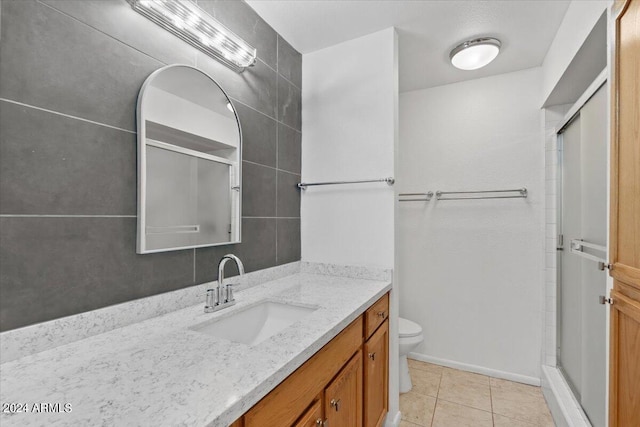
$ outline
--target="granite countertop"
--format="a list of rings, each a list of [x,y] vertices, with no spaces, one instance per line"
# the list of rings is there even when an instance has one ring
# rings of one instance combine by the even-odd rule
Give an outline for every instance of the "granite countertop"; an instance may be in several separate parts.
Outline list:
[[[226,426],[237,419],[392,287],[389,282],[300,273],[236,292],[236,306],[214,313],[203,313],[203,303],[5,363],[0,366],[0,400],[3,404],[0,420],[1,426],[81,425]],[[217,338],[188,329],[210,319],[225,317],[265,299],[286,303],[319,307],[304,318],[254,347]],[[5,413],[5,406],[12,403],[27,406],[29,412]],[[66,413],[64,404],[70,404],[71,411]],[[54,412],[34,412],[38,409],[48,409]]]

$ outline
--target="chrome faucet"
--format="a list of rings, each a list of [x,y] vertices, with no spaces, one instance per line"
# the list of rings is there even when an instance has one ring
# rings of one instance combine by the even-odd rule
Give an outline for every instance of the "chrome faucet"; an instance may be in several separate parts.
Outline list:
[[[236,264],[240,275],[244,275],[244,267],[242,261],[236,256],[232,254],[226,254],[220,261],[218,268],[218,276],[217,287],[207,290],[206,304],[203,310],[207,313],[217,311],[235,304],[235,299],[233,295],[233,288],[234,284],[231,283],[224,286],[224,267],[229,260],[233,260]]]

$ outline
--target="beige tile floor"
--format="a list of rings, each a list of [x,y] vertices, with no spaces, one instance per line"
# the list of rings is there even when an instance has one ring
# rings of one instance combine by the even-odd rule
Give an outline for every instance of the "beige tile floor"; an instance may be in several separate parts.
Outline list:
[[[414,388],[408,393],[400,394],[400,408],[402,415],[401,427],[527,427],[542,427],[555,426],[540,388],[453,369],[409,359],[409,366]]]

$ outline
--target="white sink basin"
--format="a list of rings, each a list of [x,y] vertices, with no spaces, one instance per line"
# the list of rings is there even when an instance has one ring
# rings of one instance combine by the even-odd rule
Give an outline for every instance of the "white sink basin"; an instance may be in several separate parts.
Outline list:
[[[287,304],[270,301],[265,301],[241,310],[218,320],[202,323],[190,329],[219,338],[250,345],[256,345],[274,335],[317,309],[318,308]]]

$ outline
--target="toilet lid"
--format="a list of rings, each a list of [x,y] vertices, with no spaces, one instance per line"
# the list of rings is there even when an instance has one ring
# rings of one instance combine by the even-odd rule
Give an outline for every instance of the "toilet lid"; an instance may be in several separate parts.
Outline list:
[[[411,337],[419,335],[422,333],[422,328],[416,323],[404,318],[399,318],[399,337]]]

